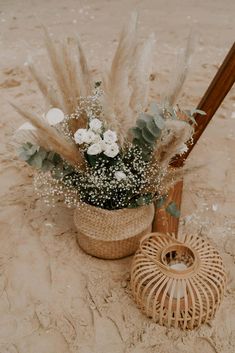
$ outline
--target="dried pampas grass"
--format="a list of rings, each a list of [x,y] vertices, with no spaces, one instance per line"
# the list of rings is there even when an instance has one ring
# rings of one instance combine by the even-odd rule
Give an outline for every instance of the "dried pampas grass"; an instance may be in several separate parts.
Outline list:
[[[108,74],[104,79],[103,92],[104,90],[104,116],[109,125],[115,130],[121,138],[124,137],[127,127],[127,121],[129,121],[131,117],[131,110],[129,104],[131,96],[131,93],[129,85],[130,65],[131,60],[135,51],[137,38],[136,39],[137,19],[137,14],[133,13],[128,24],[121,33],[116,51],[112,61],[110,72]]]
[[[33,114],[23,110],[11,103],[10,103],[15,110],[25,119],[31,123],[37,130],[27,130],[27,136],[31,136],[30,140],[39,145],[43,147],[48,151],[53,151],[57,153],[69,163],[75,167],[79,166],[81,168],[83,167],[84,163],[83,159],[80,153],[75,144],[70,143],[63,138],[57,131],[57,130],[50,126],[43,118],[37,117]]]
[[[192,32],[191,32],[187,40],[186,46],[184,50],[178,54],[176,66],[173,72],[172,73],[172,78],[168,87],[166,97],[166,101],[170,106],[174,105],[181,92],[184,83],[188,72],[189,67],[192,54],[194,49],[195,43],[195,37]]]
[[[129,78],[129,82],[132,92],[130,99],[130,106],[132,110],[133,114],[132,125],[133,126],[138,116],[138,113],[146,108],[148,103],[147,101],[149,93],[149,86],[150,80],[149,80],[152,69],[153,54],[155,41],[155,37],[152,33],[145,42],[140,45],[136,47],[135,52],[133,56],[133,61],[131,66],[131,70]]]
[[[72,114],[78,105],[80,96],[86,96],[92,94],[92,86],[90,73],[82,47],[78,39],[72,38],[68,38],[56,45],[53,41],[45,28],[44,27],[45,37],[45,47],[46,47],[53,75],[53,84],[51,85],[38,69],[34,66],[32,62],[29,63],[29,69],[45,99],[48,101],[51,106],[60,108],[66,114]]]
[[[156,149],[154,153],[154,159],[157,160],[162,167],[169,165],[173,157],[180,152],[180,148],[192,137],[193,127],[188,123],[184,121],[178,120],[167,119],[165,123],[165,128],[160,142],[156,145]]]
[[[154,42],[154,35],[151,35],[146,42],[140,45],[137,40],[137,14],[133,13],[128,24],[121,33],[116,51],[112,61],[111,70],[105,78],[103,87],[104,95],[103,103],[105,119],[110,126],[117,131],[121,144],[124,143],[128,136],[129,129],[134,126],[140,111],[145,109],[147,105],[149,78],[151,71]]]

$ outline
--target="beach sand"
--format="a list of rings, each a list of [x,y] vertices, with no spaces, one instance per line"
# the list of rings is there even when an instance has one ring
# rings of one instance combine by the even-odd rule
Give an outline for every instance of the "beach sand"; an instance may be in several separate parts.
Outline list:
[[[233,42],[235,30],[234,20],[235,2],[231,0],[220,1],[216,0],[174,0],[116,1],[100,0],[82,1],[74,0],[8,1],[0,0],[0,105],[1,109],[0,128],[0,157],[1,161],[0,184],[0,353],[189,353],[235,353],[235,184],[234,180],[235,164],[234,154],[235,146],[235,132],[232,114],[235,109],[235,92],[233,87],[192,153],[188,162],[189,166],[200,165],[196,172],[185,179],[180,233],[196,233],[209,240],[219,249],[224,260],[228,274],[228,287],[221,307],[214,320],[208,325],[204,325],[197,330],[184,332],[159,326],[141,314],[132,300],[129,286],[131,257],[116,261],[106,261],[93,258],[83,253],[76,244],[76,231],[73,221],[73,211],[60,204],[55,208],[49,208],[35,195],[32,184],[33,171],[17,158],[15,151],[11,144],[15,130],[24,122],[11,107],[9,102],[43,113],[45,105],[36,85],[30,77],[26,63],[30,56],[40,67],[44,74],[49,73],[42,37],[42,24],[48,27],[54,39],[79,33],[95,77],[99,79],[109,64],[117,43],[118,33],[132,10],[136,8],[140,12],[139,32],[142,39],[153,31],[157,37],[151,88],[151,98],[157,99],[164,94],[175,63],[177,51],[183,48],[191,26],[195,29],[198,38],[189,74],[179,102],[186,107],[196,106]]]

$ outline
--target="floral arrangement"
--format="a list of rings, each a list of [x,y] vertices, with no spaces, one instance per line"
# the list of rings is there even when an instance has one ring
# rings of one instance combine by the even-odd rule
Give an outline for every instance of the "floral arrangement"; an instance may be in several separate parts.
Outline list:
[[[56,45],[46,32],[45,41],[55,81],[54,85],[41,74],[33,64],[29,63],[29,68],[48,104],[47,113],[41,117],[15,106],[14,107],[28,122],[20,127],[20,142],[22,142],[19,152],[19,157],[36,169],[35,182],[36,191],[48,202],[62,198],[70,206],[77,206],[84,203],[110,210],[138,207],[155,202],[159,206],[163,205],[169,188],[181,178],[185,170],[170,168],[170,163],[176,155],[184,153],[194,130],[194,113],[202,113],[196,110],[184,111],[175,103],[184,81],[186,74],[191,50],[189,41],[181,59],[181,68],[170,88],[169,93],[162,104],[148,101],[149,80],[154,42],[152,34],[144,44],[137,43],[136,30],[137,17],[133,15],[127,27],[122,31],[117,49],[109,73],[105,75],[101,81],[94,81],[90,73],[84,53],[79,41],[71,38]],[[177,208],[173,203],[165,206],[172,215],[179,216]]]

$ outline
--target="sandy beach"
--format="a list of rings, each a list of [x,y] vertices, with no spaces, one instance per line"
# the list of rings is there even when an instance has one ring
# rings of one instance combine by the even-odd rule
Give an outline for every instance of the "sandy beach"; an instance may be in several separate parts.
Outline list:
[[[0,353],[235,353],[235,184],[234,180],[235,168],[235,118],[235,87],[231,90],[190,156],[188,166],[200,166],[195,173],[185,178],[180,229],[180,235],[187,232],[199,234],[217,247],[223,257],[228,275],[228,284],[224,299],[215,319],[197,330],[184,332],[159,326],[141,314],[132,299],[130,289],[130,273],[131,257],[115,261],[100,260],[87,255],[76,244],[76,229],[73,222],[73,210],[59,204],[54,208],[49,207],[33,192],[33,171],[17,158],[17,154],[12,145],[14,132],[24,122],[10,106],[10,102],[43,114],[45,105],[36,85],[29,74],[27,62],[30,58],[39,66],[44,74],[48,74],[48,64],[44,47],[42,25],[46,26],[54,39],[78,34],[87,54],[95,79],[102,79],[101,74],[109,65],[116,46],[119,32],[132,10],[137,9],[139,13],[139,34],[142,39],[154,31],[156,38],[156,45],[151,85],[151,99],[158,99],[164,95],[174,67],[177,51],[184,47],[191,26],[195,32],[197,40],[190,70],[179,103],[184,107],[193,107],[197,105],[234,40],[235,26],[235,2],[231,0],[144,0],[87,0],[40,0],[0,0],[0,104],[1,108],[0,129],[0,346]]]

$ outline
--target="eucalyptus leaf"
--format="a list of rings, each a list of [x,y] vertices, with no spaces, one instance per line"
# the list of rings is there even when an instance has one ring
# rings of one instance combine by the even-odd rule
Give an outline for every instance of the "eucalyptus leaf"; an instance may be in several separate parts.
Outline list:
[[[141,129],[145,127],[147,123],[147,121],[143,119],[138,119],[136,123],[137,127]]]
[[[136,201],[137,205],[142,206],[145,204],[145,200],[143,196],[139,197]]]
[[[159,138],[161,134],[161,130],[156,125],[153,119],[153,118],[149,120],[146,125],[147,129],[152,133],[153,136],[154,134],[155,139]]]
[[[149,144],[151,145],[154,144],[155,140],[155,136],[146,128],[142,130],[142,136],[145,141]]]
[[[32,165],[30,166],[37,168],[35,169],[39,169],[42,168],[42,164],[43,160],[42,160],[41,156],[36,153],[35,155],[34,155],[27,161],[29,165]]]
[[[163,118],[159,115],[155,115],[154,117],[154,121],[156,125],[160,130],[164,129],[165,125],[165,122]]]
[[[150,113],[153,115],[159,115],[161,114],[161,110],[157,103],[155,102],[151,102],[150,105]]]
[[[142,129],[139,128],[139,127],[135,127],[131,129],[131,132],[134,137],[134,138],[141,139],[142,137]]]
[[[47,150],[46,152],[41,146],[37,153],[38,157],[39,155],[40,157],[42,160],[42,161],[46,158],[48,153],[47,154]]]
[[[175,202],[170,202],[166,208],[166,211],[172,216],[176,218],[179,218],[180,216],[180,211],[177,206]]]
[[[137,120],[142,120],[146,122],[148,122],[148,120],[152,118],[152,115],[146,113],[142,113],[139,115],[139,119]]]
[[[50,171],[55,167],[53,163],[49,160],[48,159],[43,161],[41,169],[44,171]]]
[[[26,161],[32,156],[28,154],[28,152],[22,149],[18,151],[18,154],[19,158],[25,161]]]
[[[148,149],[149,146],[148,145],[144,139],[143,140],[142,135],[141,133],[141,137],[140,139],[136,138],[133,139],[133,144],[137,145],[138,146],[143,150]]]
[[[32,145],[27,151],[30,155],[34,155],[39,149],[40,148],[36,145]]]
[[[20,158],[23,160],[27,161],[32,156],[39,150],[39,146],[35,145],[33,145],[30,143],[25,143],[20,147],[18,151],[19,157]]]
[[[156,204],[156,207],[159,208],[163,206],[166,200],[166,196],[163,196],[157,200],[155,204]]]

